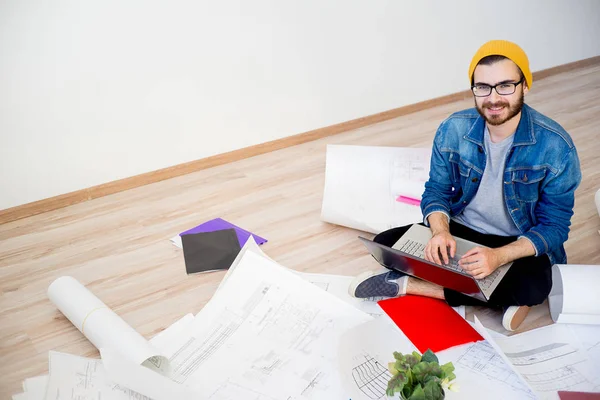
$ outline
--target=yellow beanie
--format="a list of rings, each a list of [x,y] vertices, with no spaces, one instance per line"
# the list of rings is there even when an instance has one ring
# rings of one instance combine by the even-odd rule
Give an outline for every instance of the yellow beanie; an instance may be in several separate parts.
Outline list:
[[[474,71],[479,61],[485,57],[492,55],[499,55],[504,56],[513,61],[522,71],[526,81],[527,87],[531,89],[532,83],[532,74],[530,70],[528,58],[523,49],[516,44],[505,40],[492,40],[481,46],[472,59],[469,69],[469,80],[472,81]]]

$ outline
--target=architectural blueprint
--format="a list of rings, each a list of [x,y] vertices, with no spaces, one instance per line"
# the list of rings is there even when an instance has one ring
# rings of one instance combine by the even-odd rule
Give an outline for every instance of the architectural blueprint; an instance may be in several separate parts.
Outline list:
[[[50,370],[45,399],[50,400],[92,400],[103,399],[126,400],[150,400],[149,398],[133,391],[110,382],[107,377],[102,361],[98,359],[92,359],[51,351],[50,356]]]
[[[558,399],[557,390],[575,391],[600,391],[600,386],[598,380],[599,373],[585,351],[576,340],[575,336],[568,326],[560,324],[556,324],[502,339],[496,339],[497,343],[517,370],[541,398]]]
[[[170,349],[174,380],[196,390],[207,399],[314,399],[342,398],[343,394],[335,367],[339,335],[355,326],[372,318],[368,315],[341,301],[268,259],[249,250],[242,258],[212,299],[197,316],[189,328],[186,340],[176,350]]]
[[[400,330],[386,318],[379,318],[363,324],[343,335],[340,344],[339,370],[343,384],[348,390],[353,400],[384,400],[389,374],[387,370],[388,363],[394,361],[393,352],[410,353],[416,349]],[[487,342],[481,341],[451,348],[437,353],[440,363],[452,362],[455,367],[456,383],[460,388],[459,392],[446,391],[446,399],[460,399],[481,398],[481,393],[485,393],[485,399],[533,399],[535,396],[506,362]]]

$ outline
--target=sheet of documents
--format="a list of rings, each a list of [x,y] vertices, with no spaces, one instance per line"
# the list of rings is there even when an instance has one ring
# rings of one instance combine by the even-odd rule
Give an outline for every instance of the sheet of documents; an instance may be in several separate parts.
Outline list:
[[[174,381],[169,378],[159,374],[157,372],[134,363],[111,349],[100,349],[102,360],[102,364],[106,371],[106,377],[108,381],[122,388],[126,388],[140,396],[139,398],[157,400],[170,400],[174,399],[183,400],[194,400],[203,398],[198,393],[189,388]],[[98,399],[103,398],[107,397],[98,397]],[[136,399],[139,397],[131,397]]]
[[[549,296],[549,306],[552,319],[557,323],[580,324],[587,324],[600,325],[600,303],[597,298],[597,283],[600,282],[600,265],[567,265],[557,264],[552,267],[552,274],[553,286]]]
[[[105,369],[101,360],[86,358],[58,352],[51,351],[49,355],[49,377],[45,400],[90,400],[103,399],[126,400],[150,400],[149,398],[133,391],[110,382],[107,378]]]
[[[209,303],[198,314],[188,330],[189,335],[169,350],[175,380],[197,390],[204,398],[213,400],[246,399],[319,399],[344,398],[336,369],[337,343],[341,334],[371,317],[323,291],[276,263],[251,251],[246,251]]]
[[[49,377],[48,375],[43,375],[26,379],[23,383],[24,392],[26,392],[31,400],[43,400],[46,392],[46,388],[48,383]]]
[[[393,352],[410,353],[416,349],[404,334],[394,325],[390,324],[388,320],[380,318],[366,323],[344,334],[340,340],[338,369],[344,386],[351,395],[352,400],[384,400],[387,383],[392,376],[387,368],[389,362],[394,362]],[[503,360],[487,342],[483,341],[455,347],[437,353],[440,363],[452,362],[455,367],[456,383],[459,387],[459,392],[445,391],[446,399],[473,399],[482,398],[482,393],[485,393],[485,399],[533,399],[533,395],[526,389]]]
[[[194,318],[193,314],[189,313],[184,316],[149,340],[150,343],[162,353],[166,354],[164,349],[169,348],[171,343],[173,343],[179,336],[183,335],[187,327],[193,322]]]
[[[509,337],[495,339],[497,343],[513,366],[536,392],[540,398],[549,399],[558,399],[558,390],[592,392],[600,391],[600,373],[588,356],[587,352],[583,349],[575,336],[568,326],[560,324],[555,324]],[[600,341],[597,337],[596,342]]]
[[[323,221],[372,233],[377,233],[392,228],[422,221],[422,214],[419,206],[396,201],[397,196],[404,196],[420,200],[429,174],[431,148],[410,148],[363,146],[327,145],[325,183],[321,215]]]
[[[97,348],[111,348],[128,358],[135,363],[155,370],[167,375],[169,371],[168,360],[141,335],[130,326],[84,286],[75,279],[69,276],[64,276],[57,279],[49,286],[47,294],[50,299],[56,306],[85,336]]]
[[[91,359],[58,352],[51,351],[49,354],[50,370],[52,377],[45,375],[28,378],[23,381],[23,392],[12,397],[17,400],[45,400],[48,382],[52,379],[50,390],[50,399],[72,398],[64,393],[71,393],[73,397],[81,400],[92,399],[144,399],[150,397],[154,400],[163,399],[172,399],[174,394],[178,394],[180,399],[196,399],[197,395],[181,385],[175,383],[149,369],[139,366],[115,354],[108,355],[113,359]],[[194,319],[194,314],[188,314],[183,317],[152,338],[150,342],[155,348],[160,349],[167,347],[177,339]],[[139,391],[128,390],[131,384],[141,386]],[[140,376],[145,379],[139,384]],[[102,354],[106,357],[106,352],[101,350]],[[121,368],[126,364],[126,369]],[[149,373],[151,378],[146,378]]]
[[[388,381],[392,376],[388,369],[388,363],[394,361],[393,352],[410,353],[417,350],[401,331],[387,319],[379,318],[367,322],[343,334],[340,340],[338,348],[339,355],[338,362],[338,370],[342,384],[351,398],[355,400],[365,399],[372,400],[386,399],[385,393]]]
[[[600,325],[592,325],[568,324],[567,326],[574,336],[581,349],[582,349],[587,353],[589,358],[595,366],[595,371],[600,371]],[[596,375],[596,380],[600,379],[600,373]]]

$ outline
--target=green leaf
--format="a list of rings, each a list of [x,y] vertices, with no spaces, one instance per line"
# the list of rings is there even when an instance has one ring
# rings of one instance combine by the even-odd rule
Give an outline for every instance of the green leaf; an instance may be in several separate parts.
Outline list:
[[[412,369],[408,369],[406,372],[406,373],[408,380],[407,385],[411,387],[412,388],[414,387],[415,383],[414,373],[413,373]]]
[[[399,372],[399,373],[393,376],[388,382],[388,386],[386,392],[387,393],[391,395],[392,395],[397,392],[401,392],[408,380],[408,379],[405,373]]]
[[[412,393],[414,387],[407,385],[403,388],[402,393],[402,395],[404,399],[409,399]]]
[[[449,362],[441,366],[442,374],[441,378],[444,379],[448,379],[448,381],[453,381],[456,377],[454,373],[455,368],[452,363],[453,362]]]
[[[389,372],[393,375],[395,375],[399,372],[395,367],[395,363],[393,362],[389,362],[388,364],[388,368]]]
[[[433,376],[441,378],[442,374],[442,370],[438,364],[434,362],[426,362],[422,361],[413,367],[412,370],[414,377],[417,382],[424,383],[428,378]]]
[[[408,399],[411,400],[426,400],[425,393],[422,386],[421,385],[417,385],[412,393]]]
[[[423,354],[421,361],[426,362],[432,362],[439,363],[439,361],[436,355],[429,349]]]
[[[413,351],[412,354],[415,358],[417,358],[419,362],[422,361],[422,356],[417,351]]]
[[[425,399],[430,400],[440,400],[444,398],[443,390],[440,383],[439,383],[434,380],[429,380],[425,385],[423,389],[425,395]]]
[[[409,367],[411,368],[413,367],[421,361],[421,356],[415,357],[415,355],[413,354],[406,356],[406,361]]]

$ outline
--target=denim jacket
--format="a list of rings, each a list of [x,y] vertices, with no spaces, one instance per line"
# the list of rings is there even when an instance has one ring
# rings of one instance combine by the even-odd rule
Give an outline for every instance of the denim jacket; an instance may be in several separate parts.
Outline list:
[[[551,264],[567,262],[563,244],[567,240],[574,206],[574,193],[581,181],[580,163],[576,149],[570,136],[559,124],[524,104],[512,146],[507,155],[503,178],[504,200],[508,211],[521,235],[531,241],[538,256],[548,254]],[[450,217],[461,213],[477,192],[486,164],[486,157],[483,140],[485,121],[474,108],[452,114],[439,127],[433,143],[429,180],[425,183],[425,191],[422,197],[421,208],[427,225],[427,216],[433,212],[442,212]]]

